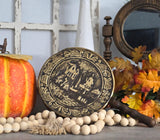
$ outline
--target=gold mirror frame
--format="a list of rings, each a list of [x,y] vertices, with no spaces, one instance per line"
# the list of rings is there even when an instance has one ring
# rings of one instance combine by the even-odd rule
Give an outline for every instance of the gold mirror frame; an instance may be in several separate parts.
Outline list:
[[[135,10],[142,8],[149,8],[160,11],[160,0],[131,0],[131,1],[125,4],[119,11],[115,18],[113,25],[113,39],[117,48],[119,49],[122,54],[129,58],[132,58],[131,52],[134,51],[134,48],[127,43],[124,37],[123,30],[124,24],[126,19],[129,14]],[[150,52],[151,51],[144,51],[143,57],[146,57]]]

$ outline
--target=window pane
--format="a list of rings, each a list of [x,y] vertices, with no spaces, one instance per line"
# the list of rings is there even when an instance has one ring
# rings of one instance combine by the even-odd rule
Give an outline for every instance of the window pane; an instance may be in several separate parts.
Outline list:
[[[48,24],[52,22],[51,20],[52,14],[51,15],[52,7],[52,1],[50,0],[22,0],[22,22],[29,23],[48,23]]]
[[[80,0],[60,0],[60,24],[76,24],[78,23],[79,9]]]
[[[0,0],[0,4],[1,2],[0,7],[0,22],[12,22],[14,18],[13,14],[14,12],[14,0]]]
[[[14,37],[13,33],[14,35],[14,31],[12,30],[4,29],[0,29],[0,45],[3,45],[4,39],[5,38],[7,38],[7,46],[6,50],[10,52],[10,53],[14,53],[14,46],[13,48],[14,44],[14,40],[13,42],[14,38],[12,37]]]
[[[59,51],[65,48],[74,47],[75,47],[76,32],[60,32],[59,48]]]
[[[37,79],[40,70],[45,61],[51,56],[52,52],[51,43],[52,43],[51,38],[52,33],[49,31],[35,31],[25,30],[27,31],[22,31],[21,40],[21,50],[22,54],[29,55],[31,55],[33,58],[30,62],[34,68],[36,75]]]

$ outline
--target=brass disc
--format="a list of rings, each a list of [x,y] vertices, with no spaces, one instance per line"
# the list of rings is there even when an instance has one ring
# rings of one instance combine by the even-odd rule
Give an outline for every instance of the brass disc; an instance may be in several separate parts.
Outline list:
[[[39,92],[44,102],[50,109],[54,111],[59,115],[66,117],[76,117],[85,116],[97,111],[104,107],[109,101],[112,95],[114,88],[114,78],[111,69],[106,61],[100,56],[94,52],[86,49],[80,48],[67,48],[55,54],[48,59],[43,65],[39,74],[38,80],[38,84]]]

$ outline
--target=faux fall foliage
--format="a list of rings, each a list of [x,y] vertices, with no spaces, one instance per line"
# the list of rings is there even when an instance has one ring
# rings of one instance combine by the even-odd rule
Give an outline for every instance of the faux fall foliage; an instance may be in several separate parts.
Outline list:
[[[116,59],[110,61],[109,63],[113,71],[115,78],[115,87],[114,96],[116,96],[118,100],[126,104],[131,108],[136,110],[141,113],[147,116],[154,118],[159,118],[160,116],[160,104],[159,100],[160,92],[160,53],[155,49],[149,54],[147,59],[142,59],[143,54],[141,53],[146,50],[146,46],[138,46],[140,47],[134,49],[132,53],[133,59],[132,57],[132,62],[128,60],[124,60],[123,58],[114,58]],[[142,62],[138,61],[142,60]]]

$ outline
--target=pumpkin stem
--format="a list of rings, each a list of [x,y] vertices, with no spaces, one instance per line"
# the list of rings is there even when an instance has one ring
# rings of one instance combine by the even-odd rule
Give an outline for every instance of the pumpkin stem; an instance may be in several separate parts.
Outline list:
[[[7,38],[5,38],[3,44],[4,45],[0,45],[0,49],[1,53],[5,53],[6,52],[7,42]]]

